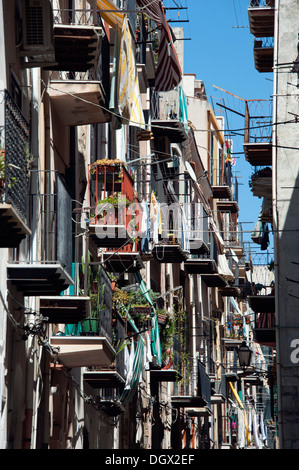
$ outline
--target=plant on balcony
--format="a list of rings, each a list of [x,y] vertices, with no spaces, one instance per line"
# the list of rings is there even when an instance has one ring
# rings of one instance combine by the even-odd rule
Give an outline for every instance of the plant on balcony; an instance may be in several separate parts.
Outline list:
[[[92,175],[96,173],[98,167],[118,167],[120,168],[119,181],[121,181],[121,172],[124,167],[128,173],[133,180],[134,180],[134,171],[129,167],[121,160],[117,159],[99,159],[90,165],[89,172]]]
[[[89,309],[89,315],[85,319],[81,321],[82,335],[97,335],[99,331],[99,320],[101,311],[105,309],[105,306],[102,305],[102,300],[104,297],[105,284],[98,284],[101,267],[100,265],[97,271],[88,263],[86,267],[84,260],[82,258],[81,272],[83,279],[85,275],[85,269],[87,269],[87,285],[85,294],[90,298]],[[90,254],[89,256],[89,262],[90,260]],[[81,294],[83,292],[81,289]]]
[[[106,199],[99,200],[97,204],[99,208],[96,213],[97,214],[91,213],[90,216],[91,219],[95,219],[95,218],[99,220],[104,218],[107,214],[109,209],[113,206],[115,218],[116,222],[117,220],[119,206],[122,210],[124,208],[128,208],[131,202],[129,200],[126,196],[120,193],[114,193],[113,195],[105,198]],[[106,210],[105,208],[106,203],[108,206]]]

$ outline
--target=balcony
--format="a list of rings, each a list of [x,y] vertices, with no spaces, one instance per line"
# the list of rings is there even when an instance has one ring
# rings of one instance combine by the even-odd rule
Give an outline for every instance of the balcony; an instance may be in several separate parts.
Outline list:
[[[272,169],[269,167],[266,167],[259,169],[253,173],[250,179],[249,185],[254,196],[261,198],[266,198],[270,199],[272,196]]]
[[[90,298],[86,296],[66,295],[59,296],[52,296],[48,297],[42,296],[40,298],[40,306],[39,311],[43,317],[48,318],[47,322],[54,324],[74,324],[79,322],[83,320],[88,315],[89,309],[89,304]]]
[[[105,336],[52,336],[50,340],[51,349],[59,351],[54,356],[55,361],[57,361],[67,368],[70,369],[78,367],[84,367],[101,366],[106,367],[110,366],[113,361],[115,355],[115,351],[111,345],[110,341]]]
[[[265,346],[271,346],[276,345],[276,340],[275,317],[275,313],[269,312],[259,313],[255,315],[255,325],[253,331],[255,341]]]
[[[154,93],[153,95],[151,104],[152,108],[151,112],[152,116],[152,128],[155,138],[166,137],[173,143],[182,143],[188,138],[188,130],[183,119],[184,114],[183,113],[182,104],[179,98],[179,92],[175,90],[167,93]]]
[[[110,122],[110,114],[105,111],[105,93],[101,81],[96,79],[88,79],[88,75],[80,75],[80,79],[61,78],[53,79],[52,77],[49,92],[54,109],[65,126],[77,126],[91,124]]]
[[[168,204],[161,204],[161,233],[153,237],[152,256],[160,263],[181,263],[187,260],[190,253],[190,249],[194,240],[190,240],[189,237],[188,223],[184,211],[177,201],[176,193],[172,185],[168,185],[167,188],[170,202],[174,198],[175,202]],[[195,240],[195,250],[198,246],[198,241],[202,247],[202,240]],[[193,237],[195,233],[193,230]]]
[[[256,37],[274,37],[274,16],[275,0],[252,0],[248,8],[248,13],[250,32]]]
[[[103,45],[102,32],[98,16],[96,2],[93,2],[95,8],[81,10],[73,9],[69,10],[65,9],[54,10],[54,43],[56,64],[49,66],[51,82],[49,90],[52,105],[64,125],[71,126],[76,126],[97,123],[102,123],[110,121],[110,115],[105,109],[107,105],[107,91],[109,84],[109,60],[103,58],[108,48],[108,44]]]
[[[197,371],[197,395],[172,395],[171,400],[172,406],[178,408],[185,408],[188,413],[194,416],[200,414],[202,415],[207,413],[207,409],[211,409],[211,384],[210,379],[205,370],[204,366],[198,360]]]
[[[221,212],[229,212],[233,214],[235,214],[239,212],[239,208],[238,203],[237,201],[229,200],[220,200],[222,201],[217,201],[216,206],[217,206],[217,210]]]
[[[213,194],[213,198],[220,199],[225,199],[232,200],[232,191],[229,185],[218,185],[212,187]]]
[[[253,296],[249,296],[248,299],[250,308],[256,313],[264,312],[269,313],[275,313],[275,296],[273,295],[257,295]]]
[[[102,35],[103,31],[99,21],[96,2],[90,2],[91,7],[83,9],[70,9],[62,8],[53,10],[54,23],[53,28],[53,33],[55,56],[56,65],[49,67],[53,70],[64,71],[84,72],[97,65],[100,55],[102,43]]]
[[[72,204],[70,194],[60,174],[55,171],[31,171],[32,193],[28,196],[32,215],[38,210],[41,233],[40,238],[40,249],[35,259],[23,261],[19,260],[9,261],[7,269],[7,279],[22,293],[27,296],[58,296],[71,285],[73,285],[72,272]]]
[[[116,416],[123,412],[124,408],[120,402],[120,397],[125,385],[124,356],[124,349],[116,354],[114,361],[109,367],[97,367],[86,369],[83,375],[84,384],[88,384],[88,386],[95,390],[98,396],[99,402],[103,410],[110,416]],[[114,325],[114,340],[116,345],[118,341],[122,342],[125,337],[125,325],[121,318],[117,315]]]
[[[184,266],[188,274],[214,274],[218,273],[217,265],[215,260],[211,258],[206,257],[202,257],[194,258],[190,258],[184,262]]]
[[[55,359],[66,367],[99,367],[110,368],[113,362],[115,355],[115,351],[112,344],[113,331],[112,326],[112,295],[111,282],[107,274],[103,268],[89,263],[88,266],[80,266],[79,273],[78,287],[83,299],[86,299],[87,307],[83,318],[73,323],[64,324],[64,328],[51,337],[50,342],[52,348],[58,350]],[[66,296],[66,305],[68,308],[71,304],[72,296]],[[61,319],[54,310],[55,316],[59,323],[62,323]],[[73,301],[77,307],[78,298],[74,295]],[[49,304],[52,309],[56,303],[53,302]],[[63,319],[68,320],[66,312]],[[61,299],[59,307],[64,304]]]
[[[273,38],[260,38],[254,40],[254,55],[255,67],[258,72],[263,73],[273,73],[274,49],[274,42]]]
[[[163,263],[178,263],[185,262],[187,258],[187,255],[184,251],[180,242],[179,242],[174,239],[173,241],[162,241],[154,246],[152,250],[152,254],[158,262]]]
[[[132,226],[134,221],[133,216],[133,212],[137,207],[134,195],[134,179],[127,166],[119,160],[107,160],[99,160],[89,166],[89,179],[88,183],[89,203],[90,218],[89,227],[89,235],[92,240],[98,247],[107,248],[120,248],[131,241],[134,236]]]
[[[225,368],[221,365],[220,368],[220,376],[215,377],[215,378],[211,383],[211,404],[221,404],[225,402],[227,397],[226,382]]]
[[[0,235],[0,247],[12,248],[16,248],[26,236],[31,234],[28,224],[28,207],[29,173],[28,169],[29,159],[29,155],[28,151],[29,145],[29,126],[19,109],[7,90],[5,89],[3,103],[4,121],[4,126],[0,126],[0,224],[2,228]]]
[[[245,128],[243,148],[246,160],[253,166],[272,166],[272,101],[264,100],[254,100],[245,102]]]

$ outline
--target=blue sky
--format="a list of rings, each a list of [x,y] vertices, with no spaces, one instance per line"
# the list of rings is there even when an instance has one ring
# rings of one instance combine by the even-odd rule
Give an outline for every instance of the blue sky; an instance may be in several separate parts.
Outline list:
[[[171,23],[172,26],[183,26],[185,38],[184,45],[184,73],[195,73],[197,78],[204,81],[207,94],[215,104],[224,98],[226,106],[244,113],[244,102],[227,93],[223,92],[216,87],[223,89],[236,96],[245,99],[270,99],[272,92],[272,74],[261,74],[254,67],[253,45],[254,39],[250,32],[247,11],[249,0],[164,0],[164,5],[168,7],[178,5],[189,9],[179,11],[180,19],[190,21],[179,23]],[[238,178],[239,186],[239,202],[240,210],[239,219],[245,232],[251,232],[258,217],[261,206],[262,200],[253,196],[248,184],[248,180],[253,171],[250,165],[245,159],[245,155],[236,155],[235,174]],[[228,123],[230,130],[244,128],[244,119],[231,112],[227,112]],[[234,152],[243,152],[243,137],[234,137]],[[178,20],[178,11],[171,10],[167,11],[167,18]],[[260,252],[259,245],[253,244],[250,248]],[[250,240],[250,233],[244,233],[244,240]],[[270,246],[269,251],[273,251]]]

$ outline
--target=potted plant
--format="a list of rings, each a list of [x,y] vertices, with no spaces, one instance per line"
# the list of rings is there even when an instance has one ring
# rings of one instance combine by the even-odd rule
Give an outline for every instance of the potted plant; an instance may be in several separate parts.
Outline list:
[[[84,279],[85,269],[88,269],[87,276],[87,280],[86,295],[90,298],[89,307],[89,313],[87,317],[79,323],[81,323],[82,335],[99,335],[99,322],[100,312],[106,307],[102,305],[101,300],[104,296],[105,285],[99,286],[98,282],[101,266],[99,266],[98,271],[95,271],[93,267],[89,263],[85,266],[84,260],[82,260],[81,271],[81,280]]]
[[[117,223],[119,216],[119,208],[121,209],[121,213],[123,208],[128,208],[131,202],[126,198],[126,196],[120,193],[114,193],[113,195],[109,196],[104,199],[98,201],[97,205],[97,209],[95,214],[91,214],[91,219],[97,223],[102,221],[107,214],[113,217],[113,223]],[[111,210],[113,207],[113,213]],[[112,213],[109,214],[110,210]]]
[[[131,311],[134,316],[143,315],[151,315],[152,309],[152,308],[151,304],[147,301],[142,292],[139,288],[137,291],[132,293],[131,295],[130,302],[130,309]],[[150,297],[153,304],[160,295],[159,293],[156,293],[149,289],[148,293],[149,297]]]

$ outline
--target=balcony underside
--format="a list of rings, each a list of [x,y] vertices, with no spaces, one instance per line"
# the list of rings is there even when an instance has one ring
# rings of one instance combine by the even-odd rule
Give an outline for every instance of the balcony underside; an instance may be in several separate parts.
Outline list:
[[[208,287],[225,287],[227,284],[226,280],[219,274],[204,274],[200,276],[202,277],[201,278],[205,283]]]
[[[91,387],[95,389],[106,388],[115,388],[124,387],[125,383],[125,380],[120,373],[116,370],[104,370],[102,371],[90,371],[84,372],[83,378],[84,382],[88,383]]]
[[[99,396],[97,398],[97,403],[108,416],[113,417],[119,416],[121,414],[125,411],[125,408],[120,401],[118,397],[108,399],[103,398]]]
[[[40,297],[40,306],[39,310],[43,317],[47,317],[49,323],[64,324],[75,324],[84,319],[87,315],[89,310],[88,309],[90,298],[83,296],[52,296],[50,297]]]
[[[198,238],[192,238],[192,236],[189,240],[190,244],[190,253],[193,254],[207,254],[209,253],[209,249],[207,245],[202,239]]]
[[[217,404],[221,404],[225,403],[226,399],[226,397],[225,396],[221,394],[215,393],[215,394],[211,396],[211,403],[212,405]]]
[[[190,417],[200,417],[211,416],[212,414],[212,410],[207,406],[203,406],[205,407],[187,408],[185,410],[186,414]]]
[[[239,288],[235,286],[227,286],[223,288],[220,288],[219,290],[220,294],[224,297],[237,297],[239,296],[241,292]]]
[[[253,166],[272,166],[272,142],[251,142],[243,144],[244,152],[246,160]]]
[[[103,253],[103,260],[107,271],[118,273],[129,272],[135,272],[139,270],[145,268],[139,252],[110,252],[108,251]]]
[[[189,408],[199,408],[204,407],[207,405],[207,401],[202,397],[198,396],[172,396],[171,398],[171,402],[172,406],[176,407]]]
[[[173,245],[175,244],[158,244],[160,245],[155,245],[152,250],[152,253],[156,260],[160,262],[161,263],[179,263],[183,262],[187,259],[187,255],[179,244]]]
[[[63,267],[61,264],[57,263],[45,264],[47,263],[34,263],[32,264],[20,263],[10,264],[7,268],[7,279],[21,292],[26,296],[43,296],[52,295],[57,296],[71,285],[73,285],[73,281],[71,277]]]
[[[109,225],[93,224],[89,224],[89,236],[92,240],[98,247],[109,248],[119,248],[132,240],[129,234],[125,225]]]
[[[213,186],[212,188],[213,194],[213,198],[226,199],[232,199],[232,192],[230,187],[225,185],[221,186]]]
[[[0,204],[0,225],[1,229],[0,234],[0,248],[16,248],[26,236],[31,234],[31,232],[25,223],[18,214],[13,205],[4,203],[6,204]]]
[[[276,335],[275,328],[253,328],[253,333],[255,341],[261,344],[266,346],[271,344],[275,344],[276,342]]]
[[[255,8],[248,8],[248,16],[249,20],[250,32],[256,37],[274,37],[274,7],[268,7],[264,6],[264,7],[259,6]]]
[[[244,256],[244,247],[242,245],[238,244],[234,245],[234,243],[239,243],[237,242],[233,242],[229,244],[229,248],[231,248],[239,259],[242,259]]]
[[[267,176],[269,177],[252,177],[252,183],[251,181],[253,195],[260,198],[263,197],[271,197],[272,195],[272,176]]]
[[[255,67],[258,72],[263,73],[269,73],[273,72],[274,49],[273,47],[272,47],[254,47],[254,55]]]
[[[51,70],[84,72],[96,65],[99,59],[99,56],[101,44],[101,36],[102,28],[91,26],[87,26],[55,24],[54,27],[54,40],[55,58],[56,64],[48,67]]]
[[[164,137],[168,137],[171,143],[181,143],[187,140],[188,135],[187,134],[184,125],[178,120],[174,119],[166,120],[152,120],[152,131],[155,137],[155,138]]]
[[[64,124],[68,126],[75,126],[109,122],[111,119],[111,114],[105,111],[105,100],[101,82],[97,81],[80,80],[51,80],[51,86],[49,91],[52,104],[58,115]]]
[[[217,273],[217,266],[215,260],[211,259],[203,259],[200,258],[196,259],[189,259],[183,263],[186,270],[189,274],[213,274]]]
[[[177,371],[173,369],[157,370],[154,369],[150,371],[151,382],[153,380],[154,380],[158,382],[175,382],[179,380],[180,376]]]
[[[257,313],[275,313],[275,296],[267,295],[257,295],[255,296],[250,296],[248,297],[249,305],[254,312]]]
[[[217,210],[222,211],[220,212],[225,212],[238,213],[239,211],[239,207],[237,201],[217,201]]]
[[[63,365],[68,368],[85,367],[106,367],[110,366],[115,356],[115,352],[108,340],[104,337],[88,336],[52,336],[50,339],[50,344],[52,348],[58,350],[58,354],[53,357]]]

